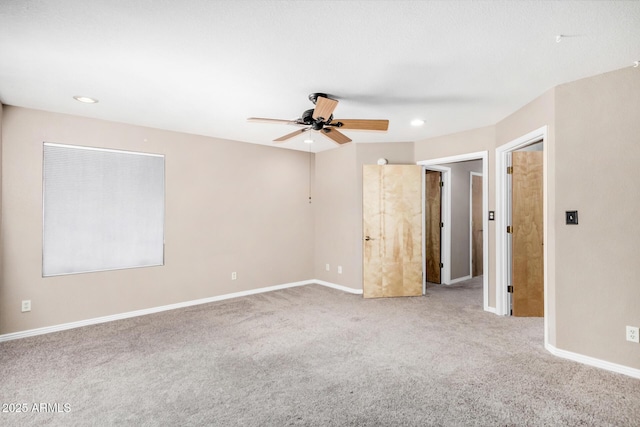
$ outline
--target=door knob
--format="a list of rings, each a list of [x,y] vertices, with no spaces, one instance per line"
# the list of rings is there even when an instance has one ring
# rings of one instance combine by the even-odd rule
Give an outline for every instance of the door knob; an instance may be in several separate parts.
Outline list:
[[[376,239],[374,239],[369,236],[365,236],[364,240],[367,241],[374,240]]]

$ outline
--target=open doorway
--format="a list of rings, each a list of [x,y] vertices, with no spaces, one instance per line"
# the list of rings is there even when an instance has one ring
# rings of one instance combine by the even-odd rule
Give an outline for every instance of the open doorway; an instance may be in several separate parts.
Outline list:
[[[496,177],[497,181],[496,196],[496,258],[497,262],[496,277],[496,306],[497,314],[533,317],[545,316],[545,336],[547,332],[546,317],[548,300],[546,296],[547,274],[547,248],[544,244],[547,235],[546,176],[546,151],[544,145],[548,128],[544,127],[534,131],[496,149]]]
[[[470,198],[470,236],[469,240],[470,250],[470,269],[472,278],[483,275],[483,258],[484,254],[483,247],[483,212],[482,214],[483,186],[484,174],[471,171],[469,176]]]
[[[443,172],[439,171],[426,169],[424,180],[424,214],[425,220],[424,224],[425,274],[425,284],[442,284],[442,276],[441,272],[443,265],[441,257],[442,251],[442,191],[443,185],[442,176]]]
[[[511,164],[507,171],[509,184],[511,205],[510,224],[507,229],[511,243],[507,254],[511,268],[510,280],[508,289],[510,296],[510,314],[519,317],[544,317],[544,291],[543,234],[544,230],[543,219],[543,142],[539,141],[532,144],[510,152]]]
[[[486,176],[488,155],[487,151],[461,155],[416,162],[427,170],[440,172],[442,185],[441,210],[441,281],[444,286],[460,283],[465,283],[474,277],[473,264],[474,249],[473,244],[473,228],[472,218],[473,197],[471,183],[472,178],[471,171],[479,177]],[[486,234],[488,230],[488,179],[482,179],[479,183],[480,187],[477,196],[481,202],[479,212],[480,224],[476,224],[476,245],[480,245],[481,251],[476,247],[475,254],[480,265],[476,270],[476,280],[482,287],[483,310],[494,312],[493,308],[489,307],[488,266],[488,240]],[[427,274],[424,285],[424,293],[431,283]],[[425,245],[425,272],[428,261],[428,250]],[[425,215],[425,225],[428,218],[429,208],[426,204]],[[425,232],[424,244],[427,245],[427,237]]]

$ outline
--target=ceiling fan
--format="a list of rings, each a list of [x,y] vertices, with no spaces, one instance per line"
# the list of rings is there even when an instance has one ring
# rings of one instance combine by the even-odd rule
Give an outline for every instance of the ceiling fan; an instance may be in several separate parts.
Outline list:
[[[298,126],[304,127],[274,140],[274,142],[282,142],[311,130],[317,131],[339,144],[347,143],[352,141],[351,139],[339,131],[338,128],[348,130],[383,131],[387,131],[389,122],[388,120],[346,119],[333,119],[333,113],[339,101],[329,98],[325,93],[313,93],[309,95],[309,99],[316,107],[305,111],[300,118],[292,120],[287,120],[251,117],[246,120],[253,122],[259,122],[279,124],[286,124]]]

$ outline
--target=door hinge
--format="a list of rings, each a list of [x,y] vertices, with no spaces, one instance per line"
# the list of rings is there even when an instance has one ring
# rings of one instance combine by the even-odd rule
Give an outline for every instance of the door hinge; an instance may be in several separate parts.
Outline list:
[[[507,232],[508,234],[512,234],[513,232],[512,226],[507,226]]]
[[[442,181],[440,181],[440,187],[444,187],[444,182]]]
[[[439,263],[439,267],[442,268],[444,267],[444,264],[443,263]]]
[[[507,174],[513,174],[513,166],[508,166],[507,169]]]
[[[444,227],[444,223],[442,221],[440,224],[441,229],[442,228]]]
[[[513,293],[513,287],[512,285],[508,285],[507,288],[507,292],[509,293]]]

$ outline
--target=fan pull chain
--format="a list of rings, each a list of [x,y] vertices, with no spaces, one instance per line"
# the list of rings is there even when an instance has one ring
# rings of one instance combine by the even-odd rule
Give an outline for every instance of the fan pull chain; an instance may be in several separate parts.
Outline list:
[[[312,161],[311,144],[309,144],[309,186],[308,190],[309,194],[308,198],[309,200],[309,204],[313,203],[312,202],[311,191],[312,169]]]

